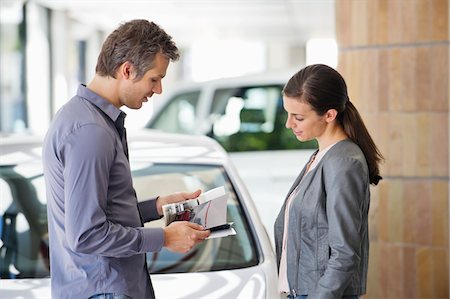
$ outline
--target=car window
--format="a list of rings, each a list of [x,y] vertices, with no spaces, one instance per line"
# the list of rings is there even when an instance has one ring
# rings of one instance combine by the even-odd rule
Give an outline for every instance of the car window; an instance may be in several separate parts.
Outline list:
[[[177,254],[164,249],[156,253],[149,253],[147,257],[149,272],[156,273],[194,272],[231,269],[248,267],[258,264],[259,260],[255,250],[255,241],[243,207],[224,169],[218,166],[159,164],[153,164],[138,162],[131,163],[134,187],[140,200],[152,197],[158,194],[169,194],[175,192],[200,188],[205,191],[223,185],[231,195],[228,204],[227,221],[233,222],[237,235],[228,237],[208,240],[186,254]],[[49,277],[49,262],[45,186],[41,165],[38,163],[19,166],[0,166],[0,269],[1,279],[28,278],[38,278]],[[162,226],[164,222],[160,220],[147,223],[146,226]]]
[[[2,279],[25,278],[41,278],[49,276],[49,263],[48,246],[47,223],[44,184],[41,166],[37,163],[24,166],[0,166],[0,275]]]
[[[269,85],[267,86],[252,86],[248,87],[220,89],[216,90],[211,106],[210,115],[210,120],[213,125],[209,135],[215,139],[229,152],[268,150],[311,148],[317,148],[316,142],[306,142],[302,143],[298,142],[291,132],[285,128],[285,123],[287,115],[283,108],[282,97],[282,85]]]
[[[178,133],[193,133],[196,123],[196,117],[200,92],[198,91],[180,93],[170,100],[157,117],[151,127],[157,129],[167,132]]]
[[[255,242],[243,208],[223,168],[218,166],[188,165],[167,165],[161,164],[138,167],[132,171],[134,179],[134,185],[139,199],[147,198],[155,194],[169,194],[177,191],[201,189],[205,191],[224,185],[226,190],[230,195],[227,208],[227,222],[233,222],[237,235],[207,240],[186,254],[174,253],[164,248],[159,252],[146,254],[150,273],[175,273],[198,272],[217,270],[225,270],[249,267],[258,264]],[[163,219],[151,222],[145,225],[152,227],[164,225]]]

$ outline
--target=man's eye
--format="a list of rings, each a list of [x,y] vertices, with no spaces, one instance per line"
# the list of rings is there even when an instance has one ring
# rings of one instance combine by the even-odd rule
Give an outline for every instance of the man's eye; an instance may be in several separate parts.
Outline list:
[[[298,121],[303,121],[305,119],[301,118],[296,118],[298,117],[294,118]]]

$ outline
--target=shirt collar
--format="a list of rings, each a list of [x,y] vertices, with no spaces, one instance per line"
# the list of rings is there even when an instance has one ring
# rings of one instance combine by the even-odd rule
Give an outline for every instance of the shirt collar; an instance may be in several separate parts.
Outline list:
[[[125,117],[127,115],[121,110],[116,107],[108,101],[91,90],[84,85],[82,83],[78,88],[77,95],[85,99],[97,107],[109,117],[110,117],[113,122],[116,122],[117,119],[121,113],[124,113]]]

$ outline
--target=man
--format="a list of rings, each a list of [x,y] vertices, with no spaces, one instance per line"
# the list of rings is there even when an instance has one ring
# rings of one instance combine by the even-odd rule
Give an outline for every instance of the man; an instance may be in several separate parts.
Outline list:
[[[138,110],[154,93],[160,94],[162,90],[161,82],[165,75],[170,61],[179,58],[178,50],[171,37],[155,24],[144,20],[134,20],[123,24],[108,36],[99,55],[94,79],[87,86],[81,85],[73,98],[61,108],[54,118],[46,136],[43,149],[44,173],[47,188],[52,290],[52,298],[154,298],[154,292],[147,270],[145,252],[158,251],[164,246],[175,252],[186,252],[209,235],[201,226],[187,222],[175,222],[165,228],[144,228],[142,223],[162,217],[162,205],[197,197],[201,190],[191,193],[178,193],[138,203],[132,183],[125,132],[123,126],[125,115],[119,108],[123,106]]]

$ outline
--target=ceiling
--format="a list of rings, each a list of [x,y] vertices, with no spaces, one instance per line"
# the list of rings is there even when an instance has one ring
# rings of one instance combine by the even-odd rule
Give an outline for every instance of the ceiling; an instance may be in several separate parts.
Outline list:
[[[310,38],[335,38],[335,0],[191,0],[179,1],[133,0],[124,1],[114,0],[34,0],[36,2],[49,8],[66,11],[69,17],[87,25],[91,28],[100,28],[108,32],[115,28],[120,22],[137,18],[145,18],[159,24],[181,44],[191,44],[194,40],[211,38],[224,39],[234,39],[261,40],[267,42],[285,42],[302,44]]]

